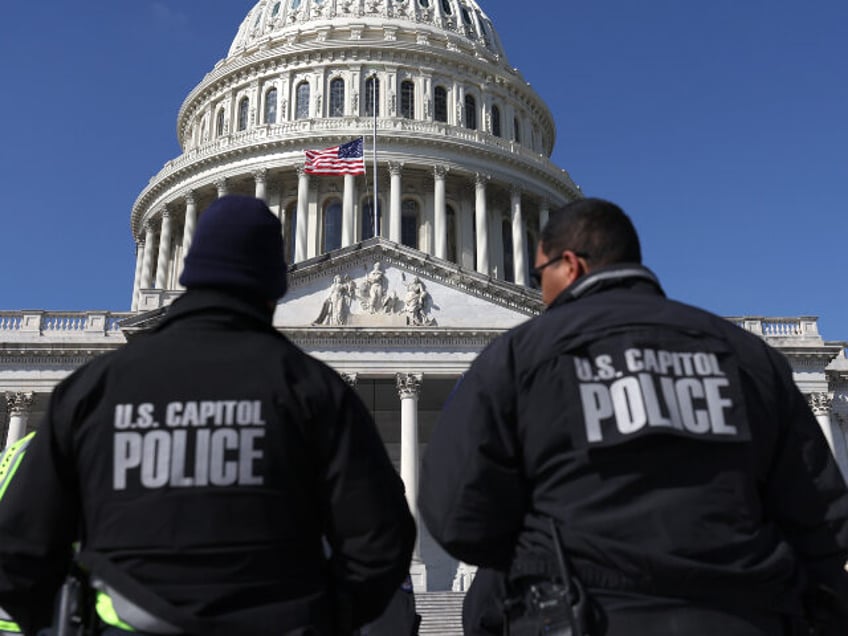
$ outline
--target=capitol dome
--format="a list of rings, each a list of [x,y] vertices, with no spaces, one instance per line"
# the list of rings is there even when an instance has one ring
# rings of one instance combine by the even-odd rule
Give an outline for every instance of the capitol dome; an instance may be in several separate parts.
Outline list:
[[[518,71],[510,66],[491,20],[474,0],[261,0],[252,7],[239,27],[227,54],[186,97],[177,116],[177,135],[183,154],[167,162],[135,200],[130,225],[138,246],[133,309],[142,290],[179,291],[178,278],[198,213],[224,193],[251,194],[264,199],[283,222],[288,259],[294,265],[374,237],[374,207],[379,237],[493,279],[528,286],[531,254],[549,210],[582,195],[565,171],[550,162],[556,131],[551,111]],[[367,173],[363,176],[314,177],[304,169],[304,151],[335,146],[362,137]]]

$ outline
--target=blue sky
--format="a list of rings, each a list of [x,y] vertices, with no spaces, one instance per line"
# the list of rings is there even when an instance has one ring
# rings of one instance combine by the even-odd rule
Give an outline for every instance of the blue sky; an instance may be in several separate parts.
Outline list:
[[[848,340],[845,250],[848,224],[848,3],[843,0],[713,0],[709,2],[670,0],[547,0],[543,1],[479,0],[501,36],[510,60],[550,106],[558,126],[553,161],[568,171],[587,195],[612,199],[630,213],[642,235],[645,263],[659,274],[669,295],[724,315],[819,316],[822,335],[829,340]],[[0,70],[3,78],[0,149],[0,309],[125,310],[129,307],[135,258],[128,217],[137,194],[166,161],[180,154],[175,131],[177,111],[184,97],[226,52],[252,0],[50,0],[9,3],[0,26]]]

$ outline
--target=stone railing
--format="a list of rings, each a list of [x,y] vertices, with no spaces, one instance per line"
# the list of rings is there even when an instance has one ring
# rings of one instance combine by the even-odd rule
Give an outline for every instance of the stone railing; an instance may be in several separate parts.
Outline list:
[[[269,125],[259,125],[248,130],[230,133],[194,147],[178,157],[167,162],[159,172],[150,179],[150,185],[159,183],[183,168],[223,153],[253,148],[257,143],[290,142],[314,135],[329,135],[341,133],[356,135],[371,129],[374,121],[368,117],[345,117],[341,118],[314,118],[298,120]],[[400,118],[378,118],[378,132],[395,135],[406,133],[417,138],[473,144],[486,149],[496,148],[506,155],[517,156],[557,179],[563,181],[573,190],[577,191],[577,186],[566,171],[555,166],[546,155],[516,142],[497,137],[485,131],[468,129],[443,123]]]
[[[804,339],[822,340],[818,328],[817,317],[802,316],[800,317],[731,317],[727,319],[748,331],[765,338]]]
[[[107,336],[113,333],[120,333],[120,321],[135,314],[130,312],[85,311],[25,311],[0,311],[0,339],[5,334],[12,334],[20,336],[83,335],[102,335]]]

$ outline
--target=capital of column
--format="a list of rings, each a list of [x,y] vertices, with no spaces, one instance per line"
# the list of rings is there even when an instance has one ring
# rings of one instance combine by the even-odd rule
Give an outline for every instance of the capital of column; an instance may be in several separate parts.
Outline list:
[[[161,217],[163,220],[169,218],[170,218],[170,211],[167,205],[165,205],[160,208],[159,213]]]
[[[391,176],[399,176],[403,167],[403,163],[399,162],[388,162],[388,169]]]
[[[196,204],[195,194],[194,190],[187,190],[183,196],[186,202],[186,206],[192,206]]]
[[[304,178],[304,177],[308,180],[310,175],[306,172],[306,168],[305,164],[298,164],[296,167],[297,174],[299,178]]]
[[[32,405],[34,400],[34,392],[8,392],[5,394],[6,408],[7,412],[11,415],[21,415],[28,412]]]
[[[433,167],[434,178],[437,180],[443,180],[449,171],[449,167],[442,165],[437,165]]]
[[[474,178],[475,185],[478,187],[481,187],[486,185],[490,179],[490,176],[485,174],[479,173],[475,173]]]
[[[355,373],[341,373],[340,375],[347,385],[352,388],[356,386],[358,379],[358,374],[354,372]]]
[[[214,181],[214,184],[217,190],[219,198],[227,194],[227,182],[226,178],[222,178]]]
[[[257,169],[252,172],[252,175],[256,183],[265,183],[267,179],[267,174],[268,170],[265,168],[260,168],[262,169]]]
[[[808,403],[814,414],[814,415],[819,416],[829,415],[831,411],[832,406],[831,404],[832,394],[825,392],[813,392],[806,395]]]
[[[417,397],[420,391],[422,380],[422,376],[419,374],[410,374],[398,373],[396,376],[396,383],[400,399]]]
[[[513,184],[510,187],[510,192],[513,202],[516,198],[520,198],[523,192],[522,188],[519,185]]]

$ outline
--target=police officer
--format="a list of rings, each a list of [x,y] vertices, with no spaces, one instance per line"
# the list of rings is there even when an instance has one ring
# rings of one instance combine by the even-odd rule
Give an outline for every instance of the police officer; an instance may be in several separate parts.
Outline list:
[[[615,205],[598,199],[581,199],[553,213],[539,240],[534,271],[547,311],[495,340],[474,362],[443,410],[423,460],[420,502],[422,516],[434,538],[454,557],[481,567],[465,601],[465,634],[501,634],[503,610],[540,611],[526,593],[545,579],[562,585],[553,536],[558,535],[567,562],[596,605],[589,634],[628,635],[679,634],[688,636],[790,634],[812,610],[834,633],[847,634],[848,574],[842,569],[848,557],[848,493],[815,419],[794,382],[786,360],[762,341],[714,314],[666,299],[655,275],[641,265],[640,243],[629,218]]]
[[[69,568],[72,543],[80,541],[79,562],[96,597],[97,616],[109,633],[297,635],[344,635],[379,615],[407,575],[416,531],[398,479],[370,415],[358,397],[333,370],[302,352],[271,326],[276,302],[286,292],[286,270],[280,222],[258,198],[225,195],[201,214],[180,281],[188,290],[172,304],[154,331],[88,363],[55,388],[45,418],[29,442],[0,500],[0,607],[29,635],[50,624],[57,590]]]

